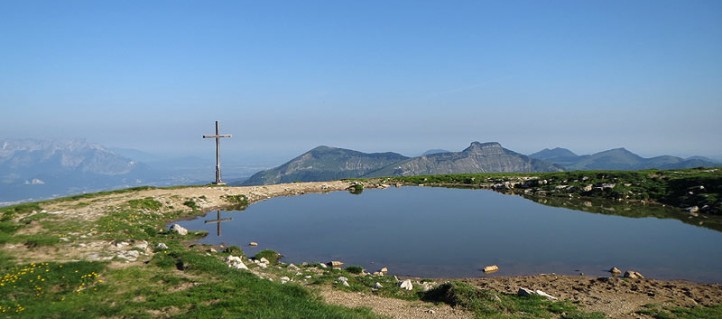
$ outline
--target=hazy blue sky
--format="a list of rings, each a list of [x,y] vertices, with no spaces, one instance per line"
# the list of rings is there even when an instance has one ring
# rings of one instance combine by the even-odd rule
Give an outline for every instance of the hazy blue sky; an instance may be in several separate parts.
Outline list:
[[[235,135],[224,143],[224,151],[256,158],[293,156],[319,145],[339,146],[368,152],[395,151],[411,156],[431,148],[462,150],[472,141],[496,141],[513,150],[527,154],[548,147],[564,146],[582,155],[621,146],[646,156],[666,154],[722,156],[722,1],[681,0],[673,1],[112,1],[0,1],[0,137],[68,138],[79,137],[110,146],[129,147],[153,152],[212,153],[212,142],[200,137],[213,131],[213,120],[220,120],[224,131]]]

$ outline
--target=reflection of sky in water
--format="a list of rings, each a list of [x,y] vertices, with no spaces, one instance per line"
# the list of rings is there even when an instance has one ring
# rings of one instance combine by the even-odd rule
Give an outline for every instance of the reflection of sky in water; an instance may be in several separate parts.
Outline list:
[[[352,195],[345,192],[278,198],[254,204],[241,212],[222,212],[220,218],[233,218],[222,223],[222,237],[216,235],[218,224],[205,221],[218,219],[216,211],[195,220],[179,222],[185,227],[195,230],[208,230],[209,236],[200,242],[212,244],[240,245],[249,256],[262,249],[273,249],[283,254],[286,262],[342,260],[347,265],[360,265],[372,271],[383,266],[388,266],[392,273],[425,277],[469,277],[482,275],[479,269],[486,265],[497,264],[502,270],[495,275],[549,273],[603,275],[603,271],[615,266],[625,270],[634,269],[654,278],[681,279],[716,282],[722,281],[722,233],[688,225],[674,219],[632,218],[587,213],[540,205],[516,196],[507,196],[490,191],[435,188],[404,187],[399,189],[367,190],[360,195]],[[259,247],[245,247],[251,241],[259,242]]]

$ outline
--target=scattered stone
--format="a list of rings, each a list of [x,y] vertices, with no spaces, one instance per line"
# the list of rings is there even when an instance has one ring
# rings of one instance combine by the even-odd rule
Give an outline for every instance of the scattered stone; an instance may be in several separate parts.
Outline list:
[[[300,270],[300,268],[292,263],[287,266],[287,267],[289,270],[296,271]]]
[[[619,268],[615,267],[613,267],[608,271],[614,275],[618,275],[622,273],[622,272]]]
[[[491,265],[483,268],[483,272],[486,273],[493,273],[499,271],[499,267],[496,265]]]
[[[559,298],[550,295],[545,292],[540,290],[537,290],[535,291],[536,295],[546,298],[550,300],[556,300]]]
[[[327,269],[328,267],[327,265],[323,263],[319,263],[319,266],[324,269]]]
[[[188,234],[188,230],[185,228],[177,224],[173,224],[170,228],[170,232],[174,232],[182,236],[184,236]]]
[[[592,191],[593,187],[593,186],[594,185],[590,184],[585,186],[581,189],[585,192],[589,192]]]
[[[431,309],[427,309],[426,311],[425,309],[425,313],[427,313],[432,314],[432,315],[436,313],[435,311]]]
[[[216,249],[211,247],[209,250],[209,252],[213,253],[217,253],[217,250]]]
[[[421,288],[423,292],[425,292],[429,291],[435,287],[435,283],[431,282],[424,282],[420,284],[422,288]]]
[[[525,297],[531,296],[535,295],[535,292],[533,290],[522,287],[520,287],[517,293],[518,296]]]
[[[159,243],[158,245],[157,243],[156,249],[161,250],[166,250],[170,248],[164,243]]]
[[[550,300],[556,300],[559,298],[550,295],[543,291],[539,290],[532,290],[527,288],[521,287],[520,287],[517,293],[517,295],[522,297],[535,296],[540,296],[546,298]]]
[[[248,270],[248,267],[242,262],[242,258],[241,257],[229,255],[228,257],[227,255],[226,260],[225,260],[229,267],[239,269]]]
[[[114,243],[116,244],[114,245],[118,248],[123,248],[130,245],[129,243],[121,241],[121,242]]]
[[[263,257],[259,260],[260,262],[261,263],[266,264],[270,264],[270,261],[264,257]]]
[[[641,273],[634,271],[629,270],[624,273],[624,277],[626,278],[635,279],[643,279],[645,278]]]
[[[143,240],[144,241],[137,242],[133,247],[133,248],[142,250],[143,251],[147,251],[148,249],[149,244],[147,241]]]
[[[258,246],[258,243],[256,242],[251,242],[250,241],[249,246],[254,247]]]
[[[381,283],[377,282],[376,282],[374,286],[374,288],[379,289],[383,288],[383,285]]]
[[[64,242],[68,242],[71,241],[67,238],[63,237],[58,239],[61,241]]]
[[[289,277],[285,276],[281,277],[280,280],[281,284],[285,284],[289,282],[290,281],[292,280]]]
[[[413,285],[410,279],[407,279],[400,283],[399,287],[402,289],[407,290],[413,290]]]
[[[386,267],[384,267],[380,269],[379,272],[383,273],[387,273],[388,272],[388,268]]]

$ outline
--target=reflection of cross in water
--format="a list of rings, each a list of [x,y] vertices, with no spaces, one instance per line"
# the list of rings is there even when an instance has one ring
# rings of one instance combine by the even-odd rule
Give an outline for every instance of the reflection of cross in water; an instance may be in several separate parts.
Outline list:
[[[232,218],[225,218],[221,219],[221,216],[220,211],[217,211],[217,218],[214,220],[205,220],[204,222],[205,224],[212,223],[216,223],[217,225],[217,236],[220,237],[221,237],[221,223],[223,222],[232,220]]]

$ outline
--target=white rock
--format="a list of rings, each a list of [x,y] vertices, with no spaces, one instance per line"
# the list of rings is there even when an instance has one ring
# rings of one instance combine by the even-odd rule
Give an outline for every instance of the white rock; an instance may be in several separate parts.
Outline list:
[[[282,277],[281,276],[280,280],[282,284],[284,284],[290,281],[290,278],[286,276]]]
[[[144,251],[148,249],[149,244],[147,241],[143,240],[144,241],[137,242],[133,247]]]
[[[343,281],[342,284],[342,285],[346,287],[350,287],[349,283],[347,281]]]
[[[412,280],[407,279],[400,283],[400,288],[406,290],[413,290],[413,285],[411,281]]]
[[[188,234],[188,230],[185,228],[177,224],[173,224],[170,228],[170,232],[174,232],[182,236],[184,236]]]
[[[386,267],[384,267],[380,269],[379,272],[383,273],[387,273],[388,272],[388,268]]]
[[[264,257],[263,256],[260,260],[260,262],[266,264],[270,264],[270,261],[268,260]]]
[[[162,250],[166,250],[170,248],[164,243],[159,243],[158,245],[157,243],[156,249]]]
[[[536,290],[535,293],[540,296],[544,297],[550,300],[556,300],[559,299],[555,297],[550,295],[545,292],[540,290]]]
[[[348,278],[346,277],[341,276],[337,278],[338,281],[343,282],[347,282],[348,280]]]
[[[374,286],[374,288],[379,289],[383,288],[383,285],[378,282],[376,282]]]
[[[229,267],[239,269],[248,270],[248,267],[242,262],[242,258],[241,257],[229,255],[228,257],[227,255],[226,260],[225,260]]]
[[[324,269],[327,269],[328,267],[327,265],[323,263],[319,263],[319,266]]]
[[[518,296],[526,297],[535,295],[535,293],[533,290],[522,287],[520,287],[517,293]]]
[[[289,270],[296,271],[300,270],[300,268],[292,263],[287,266],[287,267]]]
[[[636,271],[635,271],[629,270],[631,271],[626,271],[623,276],[623,277],[633,279],[641,279],[645,278],[642,274]]]

